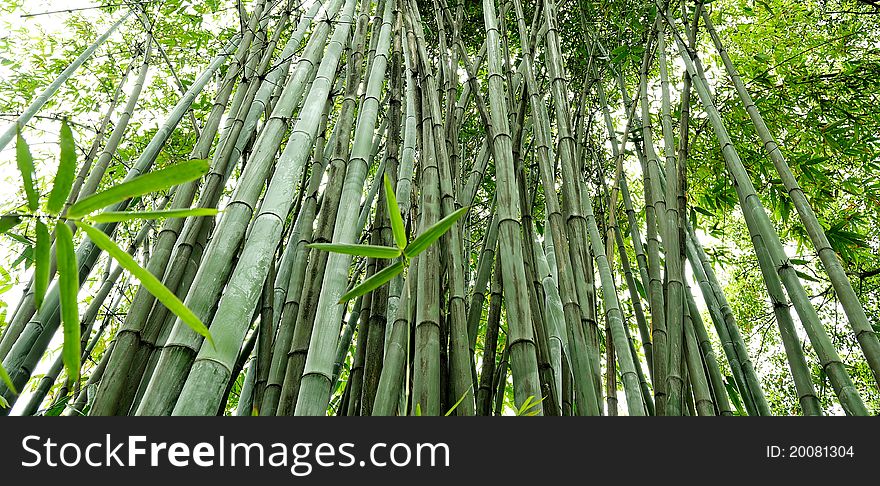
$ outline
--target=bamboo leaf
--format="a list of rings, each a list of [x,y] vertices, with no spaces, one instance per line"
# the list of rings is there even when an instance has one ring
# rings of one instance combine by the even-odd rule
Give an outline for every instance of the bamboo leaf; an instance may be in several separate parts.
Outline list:
[[[387,174],[384,177],[386,201],[388,208],[393,235],[398,248],[402,250],[406,247],[407,243],[404,223],[400,213],[399,205]]]
[[[307,245],[307,247],[332,252],[367,257],[389,259],[398,257],[401,253],[401,249],[382,246],[372,245],[346,244],[340,243],[315,243]]]
[[[5,369],[0,362],[0,379],[6,384],[7,388],[15,394],[19,394],[18,393],[10,377]]]
[[[470,394],[470,387],[459,399],[444,415],[445,416],[451,416],[454,411],[464,400],[468,395],[469,392]]]
[[[539,400],[534,400],[535,397],[530,395],[521,405],[517,412],[517,416],[533,416],[537,415],[541,411],[537,410],[531,410],[539,405],[544,399],[543,397]]]
[[[30,212],[35,212],[38,208],[38,201],[39,197],[34,184],[35,169],[32,155],[26,142],[22,136],[19,128],[17,132],[16,145],[16,163],[21,174]]]
[[[37,310],[41,307],[48,285],[50,275],[51,245],[49,232],[45,224],[38,219],[36,223],[35,269],[34,280],[34,295],[35,303]]]
[[[58,402],[51,405],[43,414],[43,416],[60,416],[64,411],[72,396],[68,395],[58,400]]]
[[[342,296],[338,303],[342,304],[348,300],[365,294],[379,287],[389,281],[403,270],[404,266],[404,261],[399,261],[394,264],[373,275],[351,290]]]
[[[213,347],[213,340],[208,329],[196,315],[179,300],[177,296],[166,287],[151,273],[139,265],[132,256],[118,247],[113,240],[100,230],[86,223],[76,222],[77,227],[83,230],[94,243],[105,251],[134,276],[138,278],[143,286],[164,305],[197,333],[205,337]]]
[[[97,210],[127,199],[137,196],[169,188],[182,183],[197,179],[209,171],[210,165],[209,161],[200,159],[179,163],[166,168],[143,175],[88,197],[78,202],[71,207],[67,214],[69,218],[77,219],[87,215]]]
[[[404,253],[409,259],[414,257],[429,247],[432,243],[438,239],[455,224],[456,221],[466,214],[468,207],[463,207],[458,210],[445,217],[426,230],[412,241],[404,250]]]
[[[421,416],[421,410],[420,403],[416,403],[414,411],[414,416]]]
[[[4,215],[0,217],[0,234],[2,234],[14,227],[21,222],[21,218],[16,215]]]
[[[797,276],[803,280],[805,280],[813,282],[819,282],[819,280],[808,274],[804,272],[796,270],[795,272]]]
[[[729,397],[733,403],[739,415],[745,415],[745,412],[737,390],[735,385],[731,383],[729,376],[724,382],[727,393]]]
[[[66,369],[69,382],[74,383],[79,380],[81,351],[80,348],[80,326],[78,310],[78,299],[79,281],[77,260],[73,243],[73,235],[66,223],[60,221],[56,226],[56,246],[57,266],[61,313],[64,340],[62,350],[62,360]]]
[[[218,210],[211,208],[194,208],[190,209],[177,209],[153,211],[141,211],[137,212],[117,211],[106,211],[90,217],[91,220],[97,223],[117,222],[144,219],[172,218],[202,216],[212,216],[218,214]]]
[[[67,199],[74,181],[76,168],[76,150],[72,132],[66,119],[62,123],[60,138],[60,160],[58,168],[46,206],[47,212],[53,215],[57,215],[62,209]]]

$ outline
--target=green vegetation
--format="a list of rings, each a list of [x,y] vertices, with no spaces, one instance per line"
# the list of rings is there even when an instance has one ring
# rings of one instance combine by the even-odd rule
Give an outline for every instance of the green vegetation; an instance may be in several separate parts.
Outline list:
[[[0,191],[0,414],[39,415],[877,415],[880,411],[880,220],[880,49],[877,5],[859,0],[480,0],[163,1],[48,12],[21,0],[0,0],[0,137]]]

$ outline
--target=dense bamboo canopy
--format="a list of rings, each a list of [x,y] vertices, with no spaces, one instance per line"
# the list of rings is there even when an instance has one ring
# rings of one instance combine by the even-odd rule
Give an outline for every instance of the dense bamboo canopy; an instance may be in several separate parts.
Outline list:
[[[880,412],[880,182],[880,6],[865,0],[255,0],[76,2],[0,0],[0,121],[0,216],[0,414],[39,415],[876,415]]]

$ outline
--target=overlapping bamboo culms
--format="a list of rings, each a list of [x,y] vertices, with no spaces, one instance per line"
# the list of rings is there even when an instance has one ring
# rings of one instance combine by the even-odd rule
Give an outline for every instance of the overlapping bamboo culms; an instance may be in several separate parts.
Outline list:
[[[325,22],[319,22],[309,39],[302,57],[265,124],[256,142],[230,202],[227,206],[215,232],[227,236],[221,239],[213,238],[206,251],[204,259],[208,264],[200,266],[185,301],[197,315],[208,321],[219,297],[220,291],[232,272],[230,264],[237,253],[260,194],[268,179],[271,166],[294,109],[299,104],[307,84],[313,76],[317,59],[323,51],[330,26]],[[202,338],[177,319],[162,350],[136,414],[141,415],[164,415],[170,413]],[[341,3],[337,1],[320,11],[318,19],[332,14]],[[172,387],[163,386],[163,382],[170,379],[177,384]]]
[[[345,306],[337,303],[345,290],[351,255],[332,253],[328,258],[307,356],[294,412],[298,415],[325,415],[330,396],[333,363],[333,355],[339,335],[339,326]],[[351,243],[357,238],[355,221],[358,215],[356,211],[361,195],[372,151],[372,141],[377,119],[381,93],[385,80],[391,41],[392,12],[394,0],[388,0],[379,5],[383,11],[376,53],[368,69],[364,99],[358,117],[350,156],[346,169],[333,236],[334,242]]]
[[[864,415],[868,413],[828,336],[794,269],[789,262],[778,234],[777,234],[731,141],[718,111],[714,104],[706,80],[696,66],[696,57],[692,58],[678,35],[676,35],[676,42],[682,59],[693,80],[694,86],[712,125],[722,150],[725,162],[733,180],[747,225],[764,243],[775,271],[779,276],[801,320],[825,370],[846,413],[853,415]],[[675,23],[664,17],[675,35]]]
[[[824,267],[874,376],[875,381],[880,387],[880,341],[867,318],[863,306],[854,291],[839,258],[833,250],[823,229],[786,161],[779,146],[763,119],[723,45],[712,23],[708,12],[703,10],[702,15],[707,30],[731,80],[776,170],[792,201]]]
[[[499,241],[503,284],[508,320],[508,343],[514,386],[515,405],[520,406],[527,398],[538,399],[541,395],[535,343],[523,264],[523,241],[519,221],[520,211],[514,171],[511,140],[502,69],[499,36],[494,0],[483,0],[483,15],[487,33],[487,55],[489,98],[489,105],[494,133],[493,140],[496,169],[497,211],[499,219]],[[535,411],[542,412],[540,404]]]
[[[20,388],[29,379],[34,368],[41,358],[60,324],[60,311],[58,285],[52,285],[49,290],[42,307],[24,328],[4,361],[4,366],[9,373],[16,388]],[[194,100],[211,78],[213,74],[223,63],[227,56],[226,50],[234,48],[238,41],[237,36],[229,43],[221,54],[215,57],[204,72],[194,81],[186,95],[179,101],[128,172],[124,181],[129,181],[142,174],[149,171],[171,133]],[[99,256],[104,252],[86,238],[76,250],[79,267],[79,283],[85,282]],[[17,395],[10,393],[5,384],[0,382],[0,391],[11,405],[15,402]],[[97,227],[103,232],[112,236],[118,223],[106,223]],[[130,201],[125,201],[112,206],[112,210],[124,210]],[[9,408],[0,410],[2,414],[8,413]]]
[[[271,264],[271,259],[280,240],[284,223],[291,208],[296,184],[313,148],[326,100],[334,83],[343,48],[350,31],[349,20],[354,1],[349,1],[323,54],[316,74],[285,148],[278,160],[264,197],[262,206],[245,241],[238,264],[222,297],[211,328],[215,346],[202,346],[195,360],[173,411],[175,415],[202,415],[207,409],[216,410],[222,389],[231,378],[231,369],[247,328],[242,326],[243,318],[254,312],[256,299]],[[365,105],[359,116],[359,121],[372,115],[373,124],[378,113]],[[356,134],[352,158],[356,157],[364,142]],[[366,150],[371,150],[372,128],[368,133]]]
[[[164,321],[167,311],[146,288],[139,288],[132,306],[134,311],[129,313],[118,335],[114,353],[108,366],[107,379],[102,381],[90,414],[99,415],[126,414],[130,409],[157,336],[159,332],[158,325]],[[256,4],[249,31],[243,34],[232,64],[224,76],[207,121],[189,158],[196,159],[208,157],[214,138],[240,72],[244,69],[249,49],[257,31],[263,7],[263,2]],[[185,228],[201,218],[189,218],[189,225],[183,217],[165,221],[154,249],[154,257],[147,270],[161,278],[170,289],[177,290],[179,281],[169,277],[168,268],[180,270],[186,266],[170,264],[175,247],[180,245],[181,237],[190,232]],[[172,203],[172,208],[189,208],[192,204],[199,186],[195,181],[182,186]],[[209,174],[200,200],[211,190],[207,185]]]

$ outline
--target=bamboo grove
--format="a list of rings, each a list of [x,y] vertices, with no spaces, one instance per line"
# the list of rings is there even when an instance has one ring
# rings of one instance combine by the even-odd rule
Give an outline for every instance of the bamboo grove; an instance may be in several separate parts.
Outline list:
[[[158,126],[136,149],[122,154],[145,88],[169,60],[154,26],[160,1],[102,8],[105,30],[17,113],[0,137],[5,161],[34,134],[28,127],[62,86],[80,76],[109,39],[125,34],[136,45],[101,111],[96,132],[78,134],[65,200],[49,199],[48,214],[18,188],[4,195],[3,238],[38,239],[36,272],[21,275],[22,297],[8,309],[1,339],[3,414],[52,415],[771,415],[768,387],[789,387],[803,415],[877,415],[880,351],[871,295],[866,296],[838,245],[840,228],[830,228],[812,199],[814,180],[804,187],[796,147],[784,147],[790,128],[767,122],[759,108],[766,94],[741,75],[728,49],[719,1],[447,0],[254,0],[227,4],[238,19],[213,41],[217,56],[193,58],[201,74],[169,83]],[[715,249],[725,237],[710,236],[705,226],[721,215],[693,197],[709,174],[720,183],[748,244],[743,247],[761,291],[755,300],[772,310],[770,329],[784,348],[780,382],[766,383],[746,334],[752,327],[728,285],[738,270]],[[792,235],[779,229],[795,224],[832,298],[817,302],[813,277],[802,272]],[[115,185],[163,179],[166,184],[109,202],[102,198]],[[198,174],[175,181],[171,173],[201,164]],[[110,214],[84,224],[89,204]],[[22,171],[25,191],[33,191],[32,168]],[[65,118],[61,150],[73,141]],[[870,6],[853,0],[842,5],[870,13]],[[744,112],[740,124],[730,124],[730,110]],[[854,344],[842,352],[841,332]],[[853,358],[866,370],[854,378]],[[829,325],[828,308],[843,316]]]

